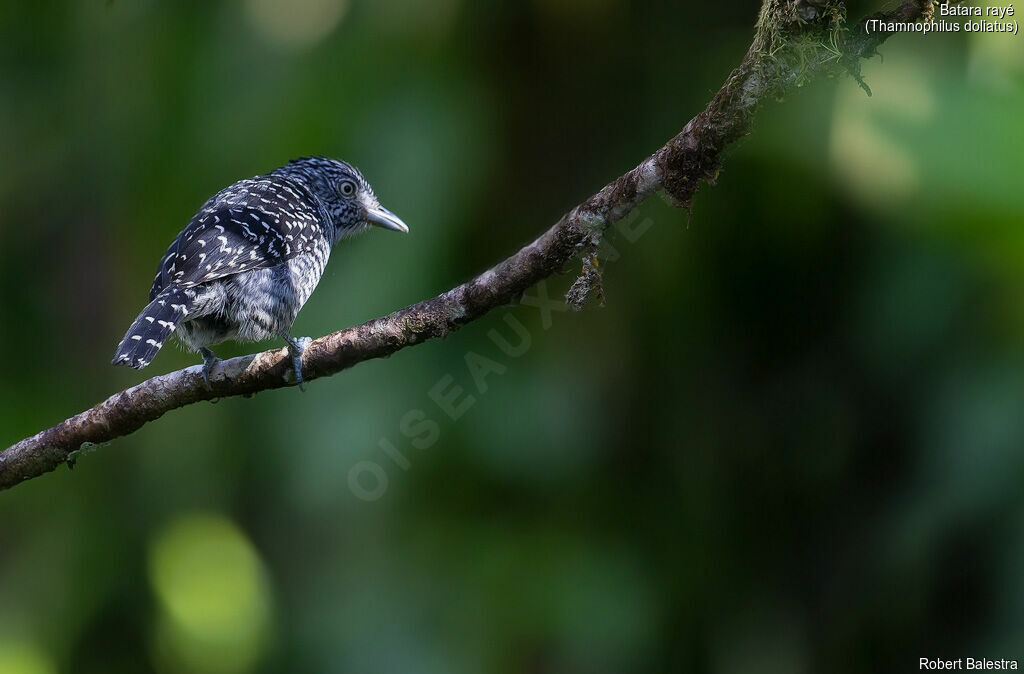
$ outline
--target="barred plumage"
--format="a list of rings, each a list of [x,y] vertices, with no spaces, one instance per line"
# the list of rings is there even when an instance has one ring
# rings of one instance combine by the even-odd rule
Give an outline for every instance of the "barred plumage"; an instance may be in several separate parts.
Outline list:
[[[208,347],[230,339],[256,342],[277,335],[288,341],[300,385],[302,340],[293,339],[289,333],[298,313],[318,283],[335,242],[372,224],[403,232],[409,231],[402,221],[381,206],[359,171],[347,163],[320,157],[300,158],[266,175],[237,182],[210,198],[171,244],[161,260],[150,293],[150,304],[142,311],[118,347],[112,363],[141,369],[148,366],[170,335],[176,337],[189,348],[204,355],[206,378],[215,359]]]
[[[187,318],[192,305],[192,291],[175,287],[170,287],[154,296],[152,301],[139,315],[118,347],[115,357],[115,364],[127,364],[140,369],[149,365],[166,341],[175,331],[179,323]]]

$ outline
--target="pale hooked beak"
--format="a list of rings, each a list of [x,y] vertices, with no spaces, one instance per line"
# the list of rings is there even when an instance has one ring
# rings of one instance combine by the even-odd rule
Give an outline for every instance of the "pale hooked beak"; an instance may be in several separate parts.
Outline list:
[[[380,205],[375,206],[367,209],[366,220],[371,224],[390,230],[403,233],[408,233],[410,228],[399,218],[394,214]]]

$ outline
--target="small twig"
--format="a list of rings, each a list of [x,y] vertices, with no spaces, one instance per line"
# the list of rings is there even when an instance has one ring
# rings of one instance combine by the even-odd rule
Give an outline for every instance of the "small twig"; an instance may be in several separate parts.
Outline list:
[[[594,293],[600,306],[605,306],[605,297],[601,273],[599,267],[599,262],[595,251],[592,251],[583,256],[581,273],[568,290],[565,297],[567,303],[574,311],[581,311],[590,295]]]

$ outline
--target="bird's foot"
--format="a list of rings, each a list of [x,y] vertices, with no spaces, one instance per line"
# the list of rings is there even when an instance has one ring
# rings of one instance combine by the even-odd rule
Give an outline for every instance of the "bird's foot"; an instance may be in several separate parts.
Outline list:
[[[306,348],[313,340],[309,337],[305,337],[293,338],[284,334],[284,338],[288,343],[289,352],[292,358],[292,365],[300,391],[304,391],[304,381],[302,371],[302,357]]]
[[[218,359],[210,349],[202,348],[199,351],[204,360],[202,372],[202,377],[207,390],[212,391],[212,386],[209,378],[213,367],[218,361]]]

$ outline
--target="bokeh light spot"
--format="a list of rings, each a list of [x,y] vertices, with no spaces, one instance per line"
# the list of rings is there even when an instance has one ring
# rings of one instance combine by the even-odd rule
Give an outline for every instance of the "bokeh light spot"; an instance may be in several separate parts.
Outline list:
[[[329,35],[337,26],[348,9],[348,0],[291,0],[285,3],[278,0],[245,0],[245,14],[258,33],[268,41],[281,46],[294,48],[310,46],[319,42]]]
[[[52,660],[43,652],[37,648],[27,643],[14,641],[0,641],[0,674],[54,674],[58,671]]]
[[[157,628],[158,659],[172,661],[190,671],[218,673],[247,671],[260,657],[269,631],[270,615],[269,591],[261,561],[245,535],[230,521],[220,515],[190,515],[173,522],[159,533],[151,545],[149,563],[150,581],[162,609]]]
[[[919,125],[927,122],[933,116],[935,108],[934,97],[925,83],[919,68],[907,64],[883,69],[871,69],[868,78],[874,93],[870,99],[857,87],[845,87],[837,98],[831,142],[832,165],[839,179],[866,205],[883,206],[905,199],[920,186],[920,173],[913,157],[890,129],[893,122]]]

